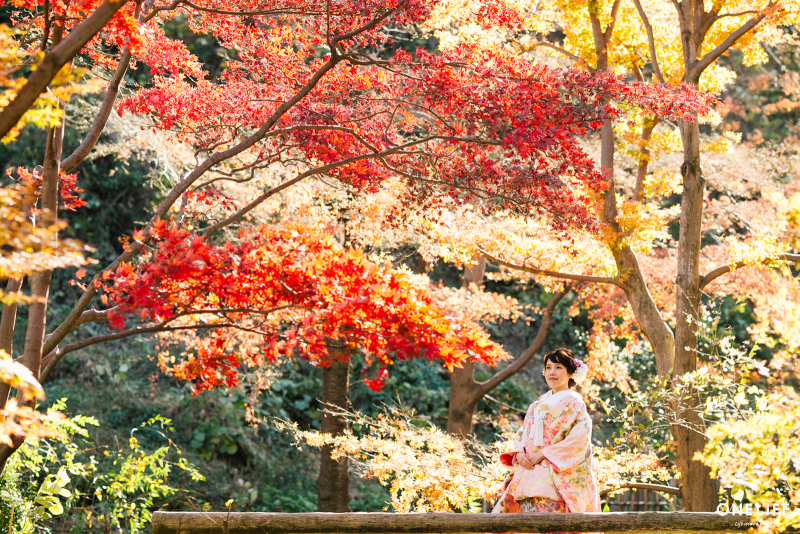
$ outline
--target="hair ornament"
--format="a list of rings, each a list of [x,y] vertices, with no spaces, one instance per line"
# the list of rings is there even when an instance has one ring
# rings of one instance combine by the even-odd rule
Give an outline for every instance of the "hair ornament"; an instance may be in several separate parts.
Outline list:
[[[576,384],[583,382],[586,378],[588,372],[588,368],[586,364],[580,360],[576,359],[573,359],[573,362],[576,367],[576,371],[571,378],[575,381]]]

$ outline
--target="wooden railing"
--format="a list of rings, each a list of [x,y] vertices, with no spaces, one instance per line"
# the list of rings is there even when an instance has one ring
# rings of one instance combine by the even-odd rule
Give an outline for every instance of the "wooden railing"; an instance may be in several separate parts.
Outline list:
[[[745,533],[753,525],[750,518],[744,515],[688,512],[617,512],[576,514],[566,513],[498,514],[420,513],[401,514],[389,513],[284,513],[154,512],[152,520],[153,534],[290,534],[331,533],[352,534],[381,533],[427,534],[432,533],[538,533],[559,532],[649,533],[673,533]],[[800,529],[793,529],[786,533],[800,533]]]

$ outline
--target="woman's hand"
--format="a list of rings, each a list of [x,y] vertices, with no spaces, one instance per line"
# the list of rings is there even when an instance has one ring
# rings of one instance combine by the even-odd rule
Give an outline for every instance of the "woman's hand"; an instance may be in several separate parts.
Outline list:
[[[525,469],[533,469],[534,465],[530,461],[525,453],[517,452],[514,457],[515,464],[517,464]]]
[[[530,464],[533,466],[537,465],[545,459],[544,455],[541,452],[537,451],[524,455]]]

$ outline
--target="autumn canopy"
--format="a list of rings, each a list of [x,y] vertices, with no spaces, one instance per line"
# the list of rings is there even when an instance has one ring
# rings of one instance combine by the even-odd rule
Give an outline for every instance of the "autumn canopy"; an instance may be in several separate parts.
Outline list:
[[[139,355],[155,399],[159,380],[191,392],[190,402],[245,392],[247,423],[265,424],[255,405],[280,392],[280,373],[303,373],[315,389],[296,403],[300,421],[280,423],[322,450],[316,487],[319,511],[350,511],[348,456],[390,484],[398,509],[457,508],[477,495],[490,500],[503,467],[472,463],[489,449],[464,445],[479,425],[485,439],[513,429],[519,412],[547,388],[536,367],[544,352],[567,343],[589,363],[590,377],[578,389],[606,433],[627,432],[630,450],[598,453],[606,462],[601,480],[610,491],[680,475],[683,486],[661,486],[691,511],[711,511],[718,498],[713,472],[733,478],[719,461],[699,460],[727,431],[720,426],[763,411],[766,384],[780,392],[785,410],[794,410],[785,391],[799,346],[800,291],[795,283],[800,199],[797,170],[776,171],[800,132],[769,153],[760,142],[741,146],[740,122],[730,119],[737,93],[723,94],[742,69],[769,62],[779,48],[794,46],[799,7],[790,1],[615,0],[518,2],[509,0],[0,0],[0,126],[5,182],[0,191],[0,274],[6,282],[0,326],[0,478],[13,455],[58,419],[35,410],[49,380],[67,380],[61,370],[101,347]],[[420,396],[440,405],[423,417],[442,418],[426,430],[396,409],[374,419],[350,413],[352,396],[365,385],[371,395],[407,392],[443,370],[445,395]],[[473,482],[461,484],[438,463],[434,481],[420,476],[419,442],[454,458]],[[730,316],[749,306],[734,343],[711,312],[717,298]],[[416,385],[402,373],[424,359],[434,363]],[[371,427],[385,442],[354,437],[353,420]],[[102,380],[135,381],[126,362]],[[205,431],[193,430],[198,450],[208,446]],[[613,420],[612,400],[624,404]],[[774,108],[795,109],[782,99]]]

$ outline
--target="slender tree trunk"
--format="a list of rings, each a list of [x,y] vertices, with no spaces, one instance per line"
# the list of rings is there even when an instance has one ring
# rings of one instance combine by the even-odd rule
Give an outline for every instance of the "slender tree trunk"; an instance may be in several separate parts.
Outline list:
[[[328,445],[322,447],[320,469],[318,479],[318,512],[351,512],[349,504],[350,499],[349,490],[349,463],[347,457],[343,456],[336,460],[331,458],[332,447]],[[344,410],[348,408],[349,361],[333,363],[330,367],[323,368],[322,402],[327,405],[331,405]],[[323,413],[320,432],[335,435],[341,435],[346,428],[346,421],[342,418]]]
[[[5,351],[8,355],[13,357],[13,336],[16,320],[18,304],[14,302],[10,304],[3,304],[2,309],[2,315],[0,315],[0,350]],[[7,284],[5,291],[8,294],[16,292],[20,290],[22,283],[22,278],[18,279],[10,279]],[[4,383],[0,383],[0,407],[5,407],[10,390],[10,385]]]
[[[30,370],[37,380],[40,374],[43,344],[46,331],[46,315],[52,271],[33,272],[29,277],[32,301],[28,308],[28,320],[23,353],[21,363]],[[46,150],[42,174],[41,214],[36,227],[46,228],[56,223],[57,215],[59,188],[60,163],[63,141],[63,120],[61,125],[48,129]],[[12,439],[13,445],[0,444],[0,475],[9,457],[23,444],[24,438]],[[20,404],[24,403],[20,392],[17,396]],[[13,324],[11,330],[13,336]]]
[[[483,283],[486,264],[486,258],[482,255],[476,258],[476,265],[465,267],[463,277],[463,286],[468,287],[473,283],[480,287]]]
[[[647,175],[650,158],[650,153],[649,144],[653,130],[659,124],[659,119],[652,119],[645,122],[640,140],[639,160],[638,164],[636,185],[633,194],[634,199],[640,201],[644,200],[643,196],[644,182]]]

